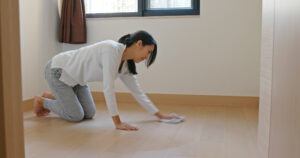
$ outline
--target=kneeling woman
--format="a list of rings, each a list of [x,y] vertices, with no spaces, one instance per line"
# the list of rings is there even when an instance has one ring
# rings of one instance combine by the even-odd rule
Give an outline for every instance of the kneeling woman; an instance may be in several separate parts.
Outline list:
[[[86,118],[92,118],[95,114],[95,105],[86,82],[103,81],[103,90],[107,106],[116,128],[123,130],[137,130],[137,128],[120,120],[114,90],[114,82],[119,76],[135,98],[149,113],[154,115],[161,119],[175,119],[177,116],[169,116],[161,114],[159,111],[142,90],[135,76],[137,74],[135,64],[145,60],[148,68],[155,60],[157,52],[157,46],[156,42],[150,34],[145,31],[139,31],[132,34],[126,35],[120,38],[118,42],[108,40],[100,42],[74,50],[61,53],[55,56],[46,64],[45,73],[45,77],[52,91],[53,95],[49,93],[44,93],[41,97],[36,95],[34,103],[34,111],[37,116],[46,116],[51,111],[58,115],[62,118],[66,120],[75,122],[80,121]]]

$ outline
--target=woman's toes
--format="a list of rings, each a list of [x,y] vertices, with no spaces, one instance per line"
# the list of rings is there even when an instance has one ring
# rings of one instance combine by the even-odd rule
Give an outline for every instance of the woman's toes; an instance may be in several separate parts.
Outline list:
[[[44,92],[42,95],[42,97],[50,99],[55,99],[55,97],[50,93]]]
[[[42,97],[47,98],[47,97],[49,94],[50,93],[44,92],[42,95]]]
[[[38,96],[35,96],[34,99],[34,112],[36,115],[36,116],[40,117],[38,116],[43,116],[43,113],[44,109],[42,103],[42,97]]]
[[[37,112],[38,112],[39,106],[39,96],[35,96],[34,98],[34,102],[33,107],[34,105],[34,111]]]
[[[49,112],[45,110],[44,110],[40,112],[39,115],[40,116],[45,116],[49,115],[50,112]]]
[[[45,109],[44,107],[44,110],[45,112],[49,113],[52,112],[48,109]]]

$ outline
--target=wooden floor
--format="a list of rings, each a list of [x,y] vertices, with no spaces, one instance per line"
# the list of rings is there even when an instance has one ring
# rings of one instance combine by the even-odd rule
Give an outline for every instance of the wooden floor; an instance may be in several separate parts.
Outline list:
[[[25,112],[24,117],[26,158],[112,158],[216,158],[256,158],[256,142],[258,118],[258,107],[252,106],[201,105],[197,106],[187,105],[157,105],[160,110],[164,113],[176,112],[186,117],[186,122],[179,124],[167,124],[158,122],[156,118],[148,114],[137,104],[118,103],[121,120],[138,126],[140,131],[125,131],[115,130],[104,103],[99,102],[97,105],[97,113],[94,119],[88,120],[78,123],[72,123],[62,120],[53,114],[44,118],[37,118],[30,112]]]

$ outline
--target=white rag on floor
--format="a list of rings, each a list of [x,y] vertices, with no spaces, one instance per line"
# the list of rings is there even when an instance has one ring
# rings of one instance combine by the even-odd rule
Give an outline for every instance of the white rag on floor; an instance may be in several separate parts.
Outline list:
[[[179,123],[184,121],[184,117],[182,116],[180,116],[174,113],[170,114],[169,116],[175,117],[177,118],[169,119],[159,119],[160,122],[169,123]]]

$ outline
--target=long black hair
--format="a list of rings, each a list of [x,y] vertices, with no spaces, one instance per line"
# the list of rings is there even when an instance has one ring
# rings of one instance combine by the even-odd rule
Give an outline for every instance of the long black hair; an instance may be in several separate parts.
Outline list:
[[[147,68],[154,62],[156,57],[157,51],[157,44],[153,37],[147,32],[143,30],[139,31],[138,31],[132,34],[128,34],[121,37],[118,41],[118,42],[123,44],[127,46],[125,47],[129,47],[138,41],[141,40],[143,46],[148,45],[154,45],[154,49],[152,53],[150,55],[146,63]],[[130,59],[132,60],[127,60],[129,72],[133,74],[137,74],[136,69],[135,63],[134,60]]]

